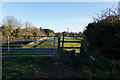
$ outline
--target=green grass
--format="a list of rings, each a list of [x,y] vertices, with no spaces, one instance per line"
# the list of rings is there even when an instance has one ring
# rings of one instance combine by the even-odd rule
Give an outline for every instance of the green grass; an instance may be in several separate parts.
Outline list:
[[[64,37],[64,41],[81,41],[83,39],[80,37]],[[64,47],[81,47],[81,43],[64,43]],[[75,53],[80,53],[80,49],[63,49],[67,51],[76,50]],[[61,42],[63,38],[61,36]],[[60,45],[62,46],[62,42]]]
[[[59,56],[45,57],[16,57],[6,58],[4,57],[2,61],[2,73],[3,78],[11,80],[10,78],[18,78],[15,80],[21,80],[21,78],[29,78],[33,79],[38,78],[48,78],[52,77],[54,78],[55,76],[59,78],[60,77],[71,78],[86,78],[88,80],[92,80],[96,78],[100,79],[104,78],[109,79],[107,78],[112,78],[114,80],[118,80],[120,79],[119,75],[120,71],[119,72],[120,65],[120,61],[117,61],[105,58],[106,57],[102,56],[101,55],[94,52],[86,52],[88,53],[82,54],[80,54],[73,57],[70,56],[67,51],[62,50],[58,51],[60,52]],[[90,56],[92,56],[96,59],[95,61],[90,58]],[[57,66],[56,66],[55,62],[56,63],[57,61]],[[87,55],[85,57],[85,54]]]
[[[64,73],[64,77],[67,77],[66,68],[61,68],[64,67],[70,67],[66,65],[67,62],[67,61],[72,61],[69,57],[68,59],[66,55],[66,59],[67,58],[66,62],[61,62],[58,57],[59,56],[54,56],[52,57],[13,57],[9,58],[5,57],[3,59],[3,66],[2,64],[3,70],[3,78],[9,79],[10,78],[35,78],[46,77],[46,78],[51,76],[55,77],[55,73],[57,77],[58,76],[63,76]],[[37,53],[37,51],[33,51],[32,48],[33,47],[25,47],[23,48],[14,50],[13,53],[33,53],[33,54]],[[42,49],[36,49],[34,50],[47,50],[49,47],[48,46],[39,46],[39,42],[37,42],[32,45],[38,45],[36,48],[40,48]],[[81,46],[81,44],[73,43],[69,43],[68,45],[66,42],[64,46],[69,47],[73,46],[76,47]],[[45,41],[45,42],[40,45],[53,45],[53,42],[49,42]],[[68,49],[65,51],[61,50],[60,49],[60,54],[64,54],[68,55],[66,51],[67,51],[71,50],[69,49]],[[65,38],[65,40],[69,40],[70,42],[70,40],[79,41],[79,39],[73,38]],[[56,37],[55,41],[55,45],[56,51],[57,54],[57,50],[58,40]],[[41,41],[46,40],[53,40],[53,38],[49,38],[45,39],[41,40]],[[59,67],[57,67],[55,66],[55,62],[58,62]],[[48,50],[51,50],[53,49],[53,46],[51,46],[51,49]],[[43,47],[46,48],[44,49],[43,48]],[[48,53],[47,51],[46,53]],[[60,69],[62,70],[59,70]],[[61,71],[63,72],[60,72]]]
[[[36,78],[45,77],[43,76],[47,77],[47,75],[45,71],[43,71],[52,67],[55,61],[55,59],[50,57],[14,57],[12,58],[4,58],[2,59],[3,63],[2,68],[3,66],[2,74],[3,78],[7,79],[12,78],[20,78],[19,80],[22,78]]]
[[[29,78],[33,79],[38,78],[50,78],[52,75],[53,79],[54,77],[58,77],[62,76],[66,78],[86,78],[88,80],[96,78],[100,79],[103,78],[107,78],[105,79],[112,78],[114,80],[118,80],[120,79],[119,74],[119,70],[118,70],[120,67],[120,61],[110,60],[106,58],[105,57],[95,53],[94,52],[90,53],[97,61],[91,60],[88,56],[84,56],[83,54],[78,55],[73,58],[65,51],[60,50],[61,56],[47,57],[25,57],[7,58],[3,58],[2,63],[3,61],[3,66],[2,64],[3,70],[2,69],[3,75],[2,73],[3,78],[11,80],[10,78],[19,78],[15,80],[21,80],[21,78]],[[56,61],[58,64],[58,66],[55,65]]]
[[[47,41],[46,41],[40,45],[42,45],[42,46],[38,46],[35,48],[53,48],[53,46],[43,46],[45,45],[54,45],[53,41],[48,41],[50,40],[54,40],[54,38],[46,38],[48,39],[44,39],[32,45],[38,45],[39,43],[40,42],[45,40],[49,40]],[[64,47],[81,47],[81,43],[64,43]],[[82,39],[83,38],[77,37],[78,38],[74,37],[66,37],[65,36],[64,41],[81,41]],[[55,38],[55,47],[57,50],[58,42],[58,38]],[[76,50],[76,53],[80,53],[80,49],[75,49],[74,50]],[[63,50],[69,51],[73,50],[74,49],[65,49]],[[62,46],[62,41],[60,44],[61,48]],[[61,42],[62,40],[62,35],[61,37]],[[30,46],[29,48],[31,48]]]
[[[119,74],[120,72],[120,59],[119,61],[111,60],[113,59],[108,59],[105,57],[101,55],[96,53],[97,52],[87,52],[83,54],[80,54],[75,56],[71,56],[68,52],[70,49],[65,50],[60,49],[59,54],[59,56],[45,57],[12,57],[8,58],[6,57],[2,58],[2,74],[3,78],[11,80],[9,79],[12,78],[18,78],[15,80],[21,80],[21,78],[29,78],[33,79],[38,78],[45,78],[56,77],[60,78],[61,76],[67,78],[85,78],[88,80],[92,80],[96,78],[100,79],[109,78],[109,79],[111,78],[114,80],[119,80],[120,78]],[[22,48],[21,50],[17,50],[14,52],[19,52],[21,51],[26,53],[30,52],[34,54],[35,53],[37,53],[30,50],[33,48],[29,47],[31,48]],[[65,46],[68,47],[74,46],[75,47],[81,46],[81,44],[75,43],[65,43],[64,47]],[[78,41],[82,39],[80,38],[76,38],[72,37],[72,38],[65,37],[65,41]],[[52,45],[54,43],[52,42],[45,42],[40,45]],[[45,50],[48,48],[46,47],[48,46],[44,46],[46,49],[42,49],[42,47],[41,46],[37,46],[37,48],[41,48],[41,50]],[[58,41],[56,37],[55,41],[56,45],[56,52],[57,50],[57,45]],[[46,40],[53,40],[53,38],[46,38],[48,39],[43,39]],[[97,60],[93,60],[89,57],[92,56]],[[38,45],[39,43],[39,42],[35,44],[33,45]],[[62,41],[62,38],[61,39]]]

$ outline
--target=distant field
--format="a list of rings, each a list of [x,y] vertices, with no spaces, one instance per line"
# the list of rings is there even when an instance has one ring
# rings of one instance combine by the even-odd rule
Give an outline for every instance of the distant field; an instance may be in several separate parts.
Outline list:
[[[79,37],[64,37],[64,41],[80,41],[84,38]],[[64,43],[64,47],[81,47],[81,43]],[[80,53],[80,49],[75,49],[74,50],[76,50],[76,53]],[[73,50],[74,49],[65,49],[63,50],[69,51]],[[62,37],[61,36],[61,40],[62,42]],[[62,43],[60,44],[62,47]]]
[[[37,47],[35,48],[53,48],[53,44],[54,46],[53,41],[55,39],[51,38],[47,38],[42,40],[47,40],[40,45],[37,44],[39,44],[39,42],[32,45],[38,45]],[[64,41],[81,41],[83,39],[79,37],[66,37],[65,36]],[[81,43],[64,43],[64,47],[81,47]],[[56,36],[55,41],[55,47],[57,50],[58,44],[58,38]],[[80,49],[75,49],[76,51],[76,53],[80,53]],[[67,51],[73,50],[74,49],[63,49]],[[43,46],[45,45],[52,45],[50,46]],[[62,42],[60,44],[60,46],[62,46]],[[61,36],[61,41],[62,41],[62,37]]]

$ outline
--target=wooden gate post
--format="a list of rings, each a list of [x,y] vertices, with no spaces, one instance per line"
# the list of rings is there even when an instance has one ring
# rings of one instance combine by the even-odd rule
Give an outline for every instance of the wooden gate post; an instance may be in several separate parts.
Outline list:
[[[55,55],[55,35],[54,37],[54,46],[53,51],[53,55]]]
[[[60,47],[60,36],[58,36],[58,53],[59,55]]]
[[[9,54],[9,35],[8,37],[8,56]]]
[[[83,52],[83,46],[84,48],[83,40],[81,40],[81,42],[80,53]]]
[[[63,35],[62,46],[62,50],[64,46],[64,37],[65,35],[63,31]]]

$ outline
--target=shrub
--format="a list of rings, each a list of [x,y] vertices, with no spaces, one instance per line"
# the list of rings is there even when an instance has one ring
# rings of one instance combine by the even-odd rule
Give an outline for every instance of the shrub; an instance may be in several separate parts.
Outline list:
[[[91,51],[96,51],[96,52],[101,54],[107,57],[111,58],[115,57],[113,58],[118,59],[120,58],[119,52],[120,54],[120,21],[118,17],[119,16],[108,16],[108,17],[104,19],[97,22],[94,22],[87,25],[89,26],[87,26],[85,31],[84,32],[85,35],[87,39],[89,47],[88,45],[88,49]]]

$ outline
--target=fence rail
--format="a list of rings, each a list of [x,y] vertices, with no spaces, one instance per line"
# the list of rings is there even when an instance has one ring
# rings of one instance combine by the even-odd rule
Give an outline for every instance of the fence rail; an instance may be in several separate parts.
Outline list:
[[[7,36],[11,37],[9,36],[20,37],[57,37],[55,36],[45,36],[33,35],[0,35],[1,36]]]
[[[71,43],[80,43],[82,41],[61,41],[59,42]]]
[[[60,47],[62,48],[73,49],[80,49],[82,47]]]
[[[71,47],[67,47],[63,45],[66,43],[76,43],[81,44],[82,40],[76,41],[77,40],[68,41],[70,40],[65,41],[65,37],[75,37],[73,38],[81,37],[82,39],[82,36],[65,36],[65,34],[63,32],[62,41],[61,40],[61,36],[58,37],[58,48],[67,49],[81,49],[82,46],[78,47],[74,47],[73,46]],[[60,43],[62,43],[62,46],[60,46]],[[79,52],[80,52],[80,51],[79,50]]]
[[[82,45],[78,47],[76,46],[77,47],[73,46],[69,47],[70,46],[65,46],[66,43],[70,43],[70,44],[74,43],[81,44],[82,40],[77,38],[82,36],[65,36],[63,32],[63,36],[46,36],[30,35],[0,35],[0,37],[4,37],[7,39],[1,40],[0,41],[1,44],[0,49],[1,51],[2,49],[2,53],[0,53],[0,57],[22,57],[37,56],[54,56],[56,53],[56,49],[59,53],[60,48],[65,49],[81,49],[81,47]],[[66,42],[65,37],[75,37],[73,38],[77,39],[77,41],[75,40],[67,40]],[[30,37],[29,38],[33,37],[32,40],[28,39],[26,39],[26,37]],[[56,47],[55,43],[56,45],[56,39],[58,40],[58,44]],[[20,40],[19,37],[21,37],[25,39]],[[12,40],[12,37],[16,37],[14,38]],[[47,43],[48,44],[43,44],[43,43]],[[7,41],[4,43],[2,42]]]

